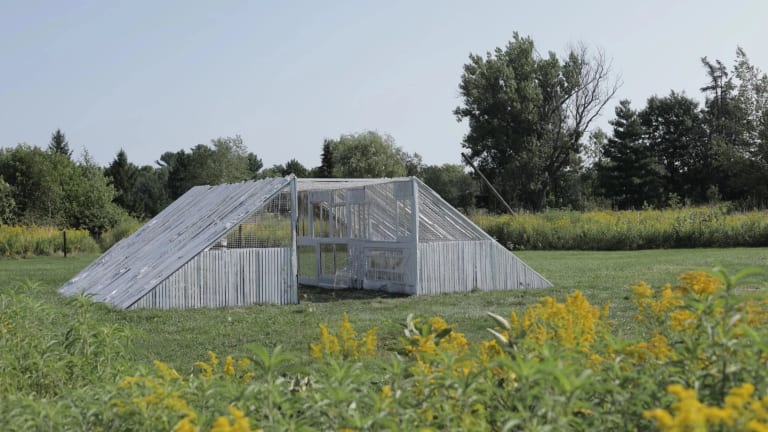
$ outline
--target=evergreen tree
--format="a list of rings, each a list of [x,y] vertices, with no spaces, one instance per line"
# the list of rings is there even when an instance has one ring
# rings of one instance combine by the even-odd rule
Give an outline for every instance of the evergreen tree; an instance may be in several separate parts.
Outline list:
[[[318,177],[323,178],[329,178],[333,177],[334,165],[332,146],[332,140],[326,139],[323,144],[322,149],[321,160],[321,164],[318,170]]]
[[[48,151],[52,153],[58,153],[63,155],[71,159],[72,152],[70,149],[68,141],[67,141],[64,133],[58,128],[51,136],[51,140],[48,146]]]
[[[611,200],[615,206],[621,209],[628,209],[639,208],[646,204],[657,204],[662,200],[659,180],[660,168],[655,161],[648,145],[644,138],[645,132],[637,112],[631,108],[629,100],[622,100],[615,110],[616,118],[610,121],[613,131],[601,151],[602,158],[596,164],[599,185],[603,195]]]
[[[114,202],[126,210],[133,214],[141,214],[141,209],[137,208],[134,195],[138,168],[133,164],[129,162],[125,151],[122,148],[118,153],[115,158],[105,170],[105,174],[110,180],[116,191]]]
[[[263,167],[263,161],[254,153],[250,152],[247,156],[248,160],[248,168],[251,179],[256,179],[259,177],[259,173]]]

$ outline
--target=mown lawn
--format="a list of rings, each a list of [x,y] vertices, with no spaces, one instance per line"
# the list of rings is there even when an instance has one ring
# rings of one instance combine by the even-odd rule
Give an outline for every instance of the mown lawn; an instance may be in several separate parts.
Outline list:
[[[345,312],[360,332],[374,326],[379,327],[379,337],[384,349],[395,349],[400,333],[399,323],[403,323],[409,314],[426,317],[441,316],[474,341],[488,338],[485,329],[494,325],[485,315],[488,310],[506,316],[512,308],[519,312],[542,296],[554,295],[559,299],[576,290],[582,290],[593,305],[611,304],[611,318],[622,333],[634,335],[630,285],[642,279],[656,286],[666,282],[675,282],[675,277],[685,271],[706,268],[719,264],[733,272],[748,267],[768,268],[768,248],[737,248],[733,249],[653,250],[624,252],[528,251],[516,254],[554,284],[554,288],[534,291],[478,292],[427,297],[398,297],[358,291],[340,291],[330,292],[307,288],[300,290],[301,304],[290,306],[257,306],[233,308],[169,311],[118,311],[103,307],[98,308],[98,320],[124,323],[134,334],[134,360],[141,364],[147,364],[157,358],[187,373],[194,361],[204,358],[209,350],[222,354],[244,355],[250,343],[271,348],[278,345],[308,361],[308,343],[318,338],[318,324],[327,323],[337,326]],[[94,259],[94,255],[70,257],[48,257],[0,260],[0,290],[28,280],[41,284],[40,300],[54,307],[55,316],[40,317],[41,324],[55,325],[71,316],[66,300],[55,292],[58,287]]]

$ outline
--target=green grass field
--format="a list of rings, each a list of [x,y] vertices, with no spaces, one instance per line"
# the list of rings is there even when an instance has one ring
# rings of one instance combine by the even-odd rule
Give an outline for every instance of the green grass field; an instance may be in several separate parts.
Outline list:
[[[384,349],[398,347],[399,327],[410,313],[425,317],[440,315],[473,340],[487,339],[485,328],[494,325],[484,314],[489,311],[506,316],[511,309],[520,311],[543,296],[553,295],[560,299],[575,290],[582,290],[592,304],[611,304],[611,318],[622,332],[632,335],[634,331],[629,285],[643,279],[655,286],[667,282],[675,282],[676,276],[685,271],[706,268],[719,264],[732,272],[749,267],[768,268],[768,248],[735,248],[737,249],[654,250],[623,252],[526,251],[517,254],[554,284],[554,288],[534,291],[478,292],[427,297],[399,297],[365,291],[327,291],[305,288],[300,291],[301,304],[290,306],[257,306],[233,308],[167,311],[118,311],[103,307],[97,308],[97,320],[125,324],[133,332],[135,361],[144,365],[158,358],[187,373],[194,361],[204,358],[209,350],[222,354],[242,355],[248,352],[247,345],[254,344],[271,348],[278,345],[308,360],[308,343],[317,339],[319,323],[331,323],[336,326],[345,312],[360,332],[377,325]],[[0,260],[0,290],[30,280],[42,286],[34,291],[41,301],[53,307],[58,313],[53,316],[40,317],[41,325],[55,325],[68,319],[74,312],[67,309],[67,300],[57,294],[56,289],[94,259],[95,254],[64,258],[59,256]]]

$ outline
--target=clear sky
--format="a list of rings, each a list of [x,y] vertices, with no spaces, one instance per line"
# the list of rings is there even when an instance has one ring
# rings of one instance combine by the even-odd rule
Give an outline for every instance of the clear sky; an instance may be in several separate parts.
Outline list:
[[[457,122],[451,111],[461,103],[457,86],[469,53],[484,53],[509,42],[514,31],[533,38],[539,51],[564,54],[569,44],[580,41],[604,49],[624,84],[598,124],[605,126],[619,98],[629,98],[639,108],[651,94],[665,95],[674,88],[700,100],[699,89],[707,80],[699,58],[720,59],[731,66],[737,44],[745,49],[753,64],[768,71],[768,0],[528,1],[230,1],[123,1],[113,0],[73,1],[0,0],[0,146],[9,147],[21,142],[46,147],[55,128],[61,128],[78,156],[85,147],[98,163],[106,166],[123,147],[134,164],[150,164],[166,151],[179,151],[221,136],[241,135],[246,145],[269,166],[295,158],[308,167],[318,165],[323,139],[366,130],[390,133],[406,151],[420,153],[427,164],[460,163],[461,140],[468,126]]]

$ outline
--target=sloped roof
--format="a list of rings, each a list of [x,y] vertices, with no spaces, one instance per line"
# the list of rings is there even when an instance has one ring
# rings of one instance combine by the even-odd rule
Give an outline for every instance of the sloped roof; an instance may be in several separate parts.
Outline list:
[[[493,238],[458,210],[447,202],[437,193],[421,181],[417,180],[419,184],[419,241],[431,241],[494,240]]]
[[[463,214],[448,203],[438,194],[418,178],[406,177],[396,177],[394,178],[377,178],[367,179],[359,178],[339,179],[297,178],[297,188],[298,192],[307,191],[319,191],[368,187],[396,182],[410,182],[415,180],[418,185],[419,197],[419,241],[482,240],[488,240],[492,238]],[[372,192],[366,197],[376,205],[376,211],[382,214],[373,213],[368,216],[375,219],[379,227],[388,227],[391,233],[397,229],[392,225],[396,217],[396,209],[386,200]]]
[[[195,186],[132,235],[116,244],[103,255],[60,288],[62,294],[71,295],[83,292],[92,295],[93,300],[109,303],[118,308],[128,308],[201,252],[222,238],[229,231],[258,210],[272,197],[291,182],[294,176],[214,186]]]

